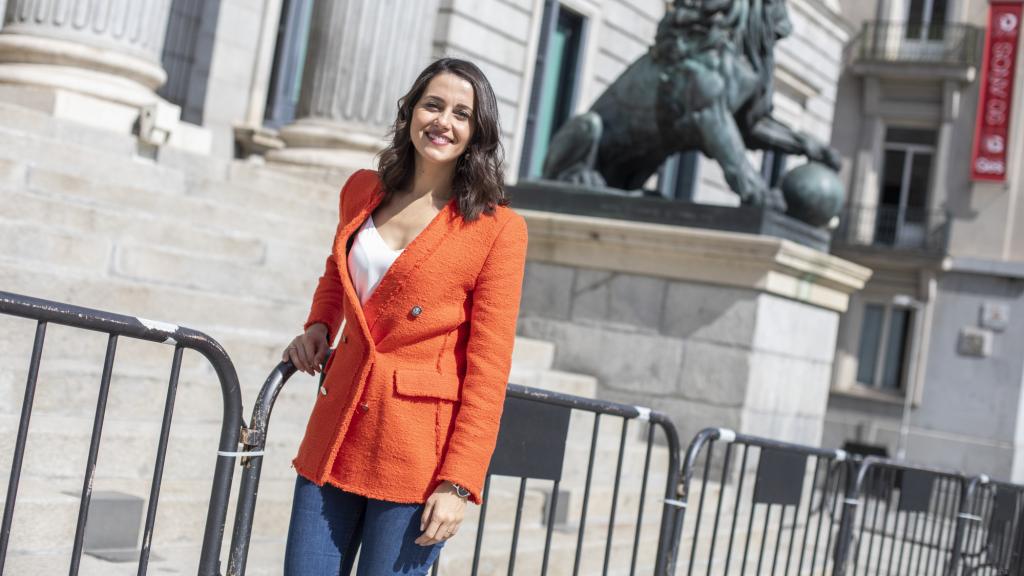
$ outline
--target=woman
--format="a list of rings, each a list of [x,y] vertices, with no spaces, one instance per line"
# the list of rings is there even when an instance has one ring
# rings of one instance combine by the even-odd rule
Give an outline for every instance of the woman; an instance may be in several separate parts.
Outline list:
[[[400,102],[390,145],[380,154],[378,172],[360,171],[349,178],[341,192],[340,221],[326,269],[317,286],[305,330],[284,351],[283,358],[310,375],[323,368],[324,378],[294,465],[298,473],[285,557],[286,575],[349,574],[356,550],[360,549],[358,575],[426,574],[444,543],[458,532],[468,500],[480,505],[483,482],[496,440],[511,361],[527,244],[526,221],[510,209],[504,191],[497,103],[488,81],[475,65],[459,59],[441,59],[426,67]],[[323,366],[329,346],[337,337],[339,344]]]

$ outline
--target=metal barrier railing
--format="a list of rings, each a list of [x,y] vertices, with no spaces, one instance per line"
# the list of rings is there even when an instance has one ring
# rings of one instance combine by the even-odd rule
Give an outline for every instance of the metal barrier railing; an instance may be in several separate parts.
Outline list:
[[[637,574],[656,428],[661,428],[667,450],[667,467],[653,571],[656,576],[676,574],[680,549],[688,549],[685,574],[876,574],[972,576],[1024,576],[1024,486],[872,457],[857,461],[840,450],[828,450],[740,434],[726,429],[705,429],[693,439],[681,464],[677,430],[667,416],[645,408],[508,384],[498,441],[489,469],[474,543],[471,574],[479,572],[493,476],[519,478],[507,571],[514,574],[528,480],[552,482],[545,513],[544,545],[538,573],[548,573],[571,416],[586,413],[593,415],[583,495],[574,540],[572,574],[581,574],[602,421],[621,423],[607,522],[601,553],[601,574],[626,571],[611,565],[630,423],[647,423],[643,465],[628,563],[629,575]],[[118,340],[124,337],[174,346],[138,565],[140,576],[147,570],[183,353],[192,348],[210,361],[222,387],[223,411],[217,456],[198,569],[199,576],[218,576],[235,459],[243,466],[226,575],[244,576],[270,416],[280,390],[295,370],[290,363],[278,364],[265,382],[256,401],[250,426],[245,426],[237,374],[225,350],[207,335],[187,328],[9,293],[0,292],[0,314],[35,320],[36,324],[0,533],[0,576],[6,563],[47,326],[53,324],[108,334],[79,508],[69,574],[78,573]]]
[[[636,421],[648,423],[643,472],[629,562],[629,574],[636,573],[652,452],[655,441],[655,426],[662,429],[668,449],[668,462],[654,570],[654,574],[661,576],[675,573],[680,507],[676,492],[679,478],[679,442],[676,429],[667,416],[640,407],[579,397],[509,383],[498,440],[483,492],[484,502],[479,512],[470,574],[478,574],[487,521],[492,476],[509,476],[519,479],[508,564],[508,574],[514,573],[528,479],[553,482],[546,510],[546,527],[539,574],[547,574],[549,563],[570,417],[575,412],[593,413],[593,423],[579,525],[576,532],[572,574],[580,573],[598,442],[601,422],[607,418],[620,419],[622,424],[604,548],[602,573],[608,574],[623,471],[623,455],[626,447],[628,423]],[[243,458],[239,501],[229,563],[229,574],[244,574],[248,542],[251,531],[262,458]],[[270,415],[275,401],[285,383],[295,370],[290,363],[281,363],[274,369],[262,388],[253,411],[246,449],[261,454],[265,447]],[[432,568],[435,576],[439,573],[440,558]]]
[[[198,570],[199,576],[216,576],[220,574],[219,558],[230,496],[233,468],[242,420],[242,404],[237,373],[228,355],[217,342],[203,333],[183,327],[4,292],[0,292],[0,314],[25,318],[37,322],[14,451],[0,534],[0,575],[5,569],[26,444],[47,326],[52,324],[105,333],[108,337],[80,502],[69,573],[74,576],[79,570],[96,466],[117,346],[120,337],[173,345],[174,349],[153,476],[150,489],[138,570],[139,575],[145,574],[148,564],[183,351],[189,348],[200,353],[209,361],[219,379],[223,402],[223,412],[218,451]]]
[[[965,575],[995,575],[1018,576],[1024,575],[1024,486],[989,480],[986,476],[975,479],[974,497],[969,514],[964,516],[967,523],[962,557]]]
[[[686,574],[805,574],[826,574],[832,563],[831,550],[837,539],[843,491],[851,474],[851,462],[842,450],[826,450],[739,434],[727,429],[705,429],[694,438],[686,454],[683,473],[683,500],[687,507],[682,529],[683,538],[690,540]],[[716,445],[725,446],[720,456],[716,455]],[[693,479],[699,475],[700,481],[695,487]]]
[[[968,510],[977,482],[959,473],[869,457],[863,461],[845,500],[840,545],[837,549],[837,576],[886,573],[929,576],[959,574]]]

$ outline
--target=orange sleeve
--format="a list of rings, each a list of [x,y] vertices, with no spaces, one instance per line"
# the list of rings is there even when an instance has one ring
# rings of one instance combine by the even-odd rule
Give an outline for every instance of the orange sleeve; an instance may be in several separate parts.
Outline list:
[[[340,193],[339,208],[339,221],[330,253],[327,257],[324,272],[319,279],[313,296],[311,308],[306,321],[303,326],[304,330],[316,323],[324,323],[328,328],[328,341],[332,343],[340,327],[343,316],[343,287],[341,281],[340,270],[334,252],[333,246],[337,244],[338,237],[344,225],[345,212],[344,207],[345,199],[355,188],[354,183],[358,180],[357,176],[364,171],[358,171],[348,178]]]
[[[470,491],[470,500],[477,504],[482,504],[481,494],[487,469],[496,443],[510,370],[524,274],[528,237],[526,222],[522,216],[513,213],[497,235],[478,277],[472,295],[472,307],[470,315],[470,332],[467,344],[467,368],[462,387],[461,401],[455,420],[455,427],[437,481],[447,480],[461,485]]]

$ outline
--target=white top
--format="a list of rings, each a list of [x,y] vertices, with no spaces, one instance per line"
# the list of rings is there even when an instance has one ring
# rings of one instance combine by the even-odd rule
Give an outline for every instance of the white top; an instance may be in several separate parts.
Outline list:
[[[370,215],[356,233],[356,237],[347,259],[349,273],[361,302],[366,303],[384,275],[403,250],[393,250],[385,242],[376,228]]]

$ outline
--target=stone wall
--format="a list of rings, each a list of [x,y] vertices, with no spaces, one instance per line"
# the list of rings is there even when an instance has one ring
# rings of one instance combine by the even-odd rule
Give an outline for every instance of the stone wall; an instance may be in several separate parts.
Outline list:
[[[670,413],[685,440],[706,426],[725,426],[749,433],[816,445],[820,441],[839,313],[752,289],[530,261],[527,266],[519,327],[521,335],[557,342],[554,368],[597,376],[600,397],[652,407]]]

